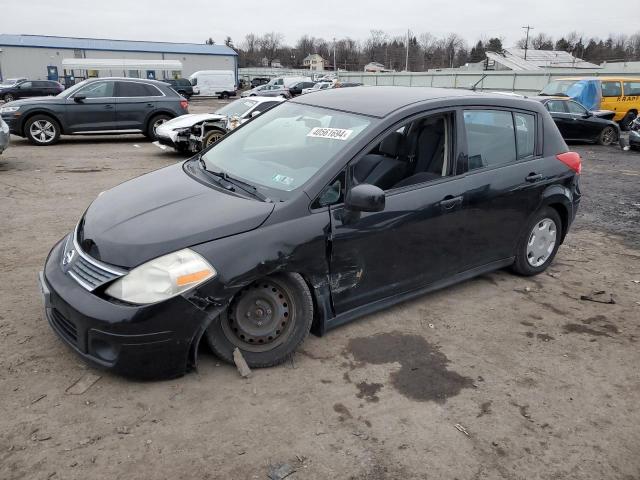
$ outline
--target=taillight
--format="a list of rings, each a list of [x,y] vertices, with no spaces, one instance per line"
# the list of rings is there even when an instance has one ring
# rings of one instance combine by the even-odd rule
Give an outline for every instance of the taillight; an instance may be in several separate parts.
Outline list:
[[[580,174],[582,169],[581,158],[579,154],[575,152],[567,152],[556,155],[556,158],[566,165],[572,170],[578,174]]]
[[[188,110],[189,103],[188,102],[186,99],[180,101],[180,105],[183,110]]]

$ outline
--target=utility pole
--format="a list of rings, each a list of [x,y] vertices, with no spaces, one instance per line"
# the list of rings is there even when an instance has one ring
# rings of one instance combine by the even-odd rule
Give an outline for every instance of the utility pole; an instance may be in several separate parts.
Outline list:
[[[409,51],[409,38],[410,32],[411,31],[407,30],[407,37],[406,54],[405,71],[408,71]]]
[[[338,71],[337,70],[336,57],[336,41],[334,36],[333,41],[333,46],[334,68],[334,72]]]
[[[524,60],[528,59],[527,58],[528,43],[529,39],[529,34],[530,30],[534,29],[534,27],[528,25],[523,27],[522,28],[522,29],[526,29],[526,35],[525,46],[524,50],[525,50],[524,56]]]

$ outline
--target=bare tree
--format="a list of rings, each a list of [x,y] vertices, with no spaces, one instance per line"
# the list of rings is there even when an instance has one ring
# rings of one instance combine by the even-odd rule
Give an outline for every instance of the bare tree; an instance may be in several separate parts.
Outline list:
[[[257,43],[259,47],[261,52],[267,60],[269,65],[276,57],[276,53],[281,46],[284,38],[282,33],[276,32],[269,32],[258,38]]]

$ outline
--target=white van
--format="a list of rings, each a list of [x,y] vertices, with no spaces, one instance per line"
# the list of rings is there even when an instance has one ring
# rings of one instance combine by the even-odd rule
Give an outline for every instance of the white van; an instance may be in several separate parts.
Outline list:
[[[220,98],[227,98],[230,96],[236,96],[236,81],[234,71],[228,70],[206,70],[204,71],[197,71],[190,76],[189,80],[194,87],[197,87],[200,96],[216,96]]]

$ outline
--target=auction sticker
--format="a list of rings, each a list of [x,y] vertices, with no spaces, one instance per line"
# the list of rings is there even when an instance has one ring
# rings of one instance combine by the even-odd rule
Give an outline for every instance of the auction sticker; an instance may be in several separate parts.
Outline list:
[[[307,135],[307,137],[321,138],[325,138],[341,140],[347,140],[354,130],[333,128],[314,127]]]

